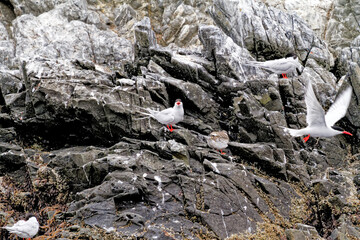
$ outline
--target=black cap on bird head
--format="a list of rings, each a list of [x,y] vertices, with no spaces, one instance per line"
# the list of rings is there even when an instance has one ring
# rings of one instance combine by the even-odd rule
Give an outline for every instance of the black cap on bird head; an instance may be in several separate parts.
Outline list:
[[[340,127],[338,126],[332,126],[331,128],[340,132],[344,134],[352,136],[352,134],[351,133],[346,131]]]
[[[342,131],[341,132],[345,130],[338,126],[332,126],[331,128],[338,131]]]
[[[35,217],[36,219],[36,216],[32,213],[27,213],[25,217],[26,221],[30,219],[31,217]]]
[[[294,53],[289,53],[284,57],[286,58],[293,57],[293,59],[296,59],[297,57],[298,56]]]

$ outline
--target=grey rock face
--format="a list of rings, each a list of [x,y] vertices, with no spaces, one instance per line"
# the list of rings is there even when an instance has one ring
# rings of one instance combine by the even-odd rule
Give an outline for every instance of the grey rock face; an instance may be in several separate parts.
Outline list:
[[[357,16],[359,15],[360,11],[358,7],[359,1],[344,1],[338,0],[334,1],[333,10],[330,17],[328,24],[325,38],[331,46],[337,46],[344,47],[349,46],[353,39],[357,37],[360,29],[359,26],[359,20]],[[343,16],[348,16],[344,19]]]
[[[92,238],[99,239],[152,238],[224,239],[237,234],[261,234],[261,224],[270,224],[281,229],[279,236],[288,239],[337,237],[350,229],[357,237],[356,222],[336,224],[343,210],[350,215],[356,212],[358,173],[353,163],[357,160],[358,98],[358,65],[350,61],[348,53],[354,54],[352,61],[356,63],[355,38],[353,49],[344,49],[335,64],[327,44],[298,17],[256,1],[130,1],[80,1],[11,1],[17,17],[12,21],[0,21],[0,81],[1,85],[0,106],[0,187],[6,203],[12,217],[19,218],[23,210],[37,212],[42,226],[48,226],[38,233],[58,239]],[[309,80],[313,85],[320,104],[328,110],[337,93],[350,84],[354,90],[348,115],[337,124],[355,134],[353,138],[341,136],[317,141],[311,138],[306,144],[299,138],[290,138],[281,127],[301,128],[306,126],[306,107],[304,101],[304,87]],[[311,46],[312,50],[302,74],[283,79],[262,69],[246,66],[246,61],[278,58],[293,50],[303,62]],[[144,114],[149,109],[162,110],[173,106],[176,99],[182,99],[186,117],[170,132],[160,123]],[[231,140],[225,156],[207,146],[206,138],[211,131],[226,130]],[[1,224],[7,222],[0,211]],[[200,25],[214,21],[215,25]],[[70,225],[64,229],[63,220]],[[334,74],[328,69],[334,66]],[[348,76],[342,76],[350,69]]]
[[[30,14],[30,13],[36,16],[40,15],[42,13],[50,10],[54,8],[56,5],[61,4],[67,2],[65,1],[58,1],[48,0],[40,2],[31,0],[29,1],[13,0],[15,1],[10,1],[10,2],[14,8],[14,12],[19,16],[25,14]]]
[[[302,19],[306,22],[313,31],[320,37],[324,37],[326,32],[329,20],[329,17],[334,9],[334,2],[337,1],[329,0],[325,0],[303,1],[281,0],[264,0],[265,3],[276,8],[289,13],[298,15]]]
[[[298,52],[301,59],[304,59],[307,51],[312,47],[314,52],[316,52],[316,60],[326,67],[333,66],[333,60],[331,55],[324,42],[316,36],[313,32],[301,19],[296,16],[285,13],[277,9],[271,7],[267,7],[263,2],[254,2],[250,0],[241,2],[235,1],[230,2],[222,0],[215,0],[210,13],[216,23],[222,28],[224,32],[234,40],[234,42],[240,46],[245,47],[251,52],[256,53],[257,57],[268,58],[272,59],[283,57],[290,52]]]
[[[320,237],[318,233],[314,227],[302,224],[297,224],[297,228],[295,229],[288,229],[285,231],[287,239],[290,240],[311,239],[324,239]]]

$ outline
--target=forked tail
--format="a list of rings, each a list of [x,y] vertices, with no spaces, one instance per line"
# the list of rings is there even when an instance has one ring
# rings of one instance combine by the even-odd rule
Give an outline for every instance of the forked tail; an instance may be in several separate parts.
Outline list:
[[[293,129],[282,127],[284,130],[284,132],[288,133],[292,136],[296,137],[304,135],[303,131],[301,130],[303,129]]]
[[[151,114],[138,111],[136,112],[139,113],[143,115],[145,115],[145,117],[136,118],[133,120],[140,120],[153,118],[155,117]]]

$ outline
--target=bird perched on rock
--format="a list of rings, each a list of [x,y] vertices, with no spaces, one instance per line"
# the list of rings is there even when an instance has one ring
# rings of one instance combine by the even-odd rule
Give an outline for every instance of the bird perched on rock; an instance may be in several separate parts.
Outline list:
[[[171,133],[174,130],[172,126],[180,122],[184,119],[184,113],[183,104],[180,98],[175,101],[174,107],[165,109],[166,110],[158,111],[150,109],[144,109],[150,113],[139,112],[142,114],[146,115],[155,119],[159,122],[163,124],[166,124]]]
[[[223,154],[226,154],[221,150],[228,146],[229,138],[227,132],[223,130],[224,131],[214,132],[210,133],[209,137],[207,137],[207,142],[209,146],[220,151],[222,155]]]
[[[37,233],[39,229],[39,224],[36,218],[33,214],[27,214],[26,217],[26,221],[22,220],[20,220],[17,222],[12,226],[6,226],[2,228],[4,228],[10,232],[15,234],[19,237],[29,239],[35,236]]]
[[[282,74],[283,78],[287,78],[286,73],[291,73],[297,70],[299,74],[301,67],[303,66],[299,63],[297,56],[293,53],[288,53],[285,58],[278,59],[261,62],[252,61],[244,63],[244,64],[249,66],[262,68],[269,71],[273,72],[277,74]]]
[[[284,130],[293,136],[298,136],[307,135],[304,139],[305,143],[309,139],[310,135],[314,137],[330,137],[341,134],[346,134],[352,136],[352,134],[344,130],[337,126],[334,126],[335,123],[345,116],[347,110],[350,103],[352,92],[351,86],[346,89],[339,95],[326,114],[317,99],[314,93],[312,85],[310,82],[308,82],[305,95],[305,101],[307,110],[307,114],[306,119],[308,126],[305,128],[297,130],[295,129],[284,128]]]

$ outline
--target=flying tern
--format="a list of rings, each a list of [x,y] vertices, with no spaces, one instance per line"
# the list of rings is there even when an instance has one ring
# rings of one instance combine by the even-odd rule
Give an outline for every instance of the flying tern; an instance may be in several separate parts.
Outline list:
[[[264,62],[250,61],[244,64],[249,66],[262,68],[269,71],[273,72],[277,74],[282,74],[283,78],[287,78],[286,74],[294,72],[296,69],[299,73],[302,67],[303,66],[299,63],[298,58],[294,53],[288,53],[285,58],[278,59],[266,61]]]
[[[335,125],[334,124],[346,115],[347,110],[351,100],[352,91],[352,87],[349,87],[339,94],[339,95],[335,101],[329,109],[326,114],[317,99],[314,93],[313,88],[310,82],[307,85],[305,96],[305,101],[307,110],[307,114],[306,119],[308,126],[305,128],[297,130],[295,129],[284,128],[284,130],[293,136],[298,136],[307,135],[304,139],[304,143],[309,139],[310,135],[314,137],[332,137],[341,134],[346,134],[352,136],[352,134]]]

